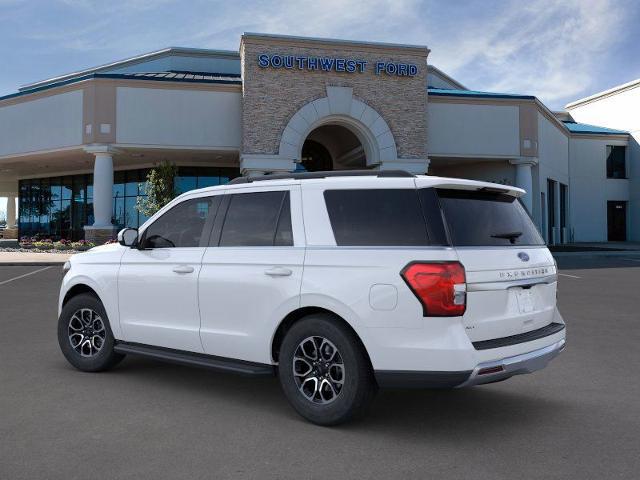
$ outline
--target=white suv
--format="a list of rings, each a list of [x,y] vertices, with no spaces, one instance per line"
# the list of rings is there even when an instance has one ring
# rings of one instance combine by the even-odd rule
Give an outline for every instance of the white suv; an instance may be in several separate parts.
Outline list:
[[[525,192],[513,187],[467,180],[411,175],[405,172],[364,171],[277,175],[231,181],[228,185],[195,190],[179,196],[136,230],[127,228],[119,233],[119,244],[106,245],[72,257],[66,265],[59,300],[58,342],[69,363],[84,371],[100,371],[112,367],[128,353],[248,375],[278,375],[286,397],[300,414],[316,424],[333,425],[363,413],[379,387],[451,388],[494,382],[542,368],[565,347],[565,325],[556,307],[557,272],[553,258],[517,197]]]

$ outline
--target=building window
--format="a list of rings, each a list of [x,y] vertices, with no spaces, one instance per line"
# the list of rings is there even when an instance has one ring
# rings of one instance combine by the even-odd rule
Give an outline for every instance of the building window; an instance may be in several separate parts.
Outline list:
[[[74,175],[72,176],[20,180],[19,189],[19,236],[38,236],[43,238],[76,240],[84,238],[84,225],[93,225],[93,175]],[[114,178],[112,206],[113,212],[113,223],[117,228],[138,227],[148,218],[136,210],[137,198],[146,196],[146,181],[147,169],[114,172]],[[237,168],[194,167],[179,167],[175,185],[178,194],[196,188],[227,183],[239,175]]]
[[[626,146],[609,146],[606,147],[607,151],[607,178],[616,179],[622,179],[626,178]]]
[[[555,244],[554,233],[554,228],[557,227],[556,220],[556,181],[551,179],[547,179],[547,244]]]
[[[568,241],[567,234],[567,225],[568,203],[568,186],[564,184],[560,183],[560,237],[561,243],[565,243]]]

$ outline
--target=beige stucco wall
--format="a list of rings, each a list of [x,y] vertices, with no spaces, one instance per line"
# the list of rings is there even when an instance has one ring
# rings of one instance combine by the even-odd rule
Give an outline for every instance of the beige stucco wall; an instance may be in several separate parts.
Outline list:
[[[626,89],[583,103],[568,108],[569,112],[576,121],[617,129],[629,131],[630,135],[627,158],[629,180],[608,180],[608,182],[620,185],[627,182],[629,191],[629,208],[627,216],[629,240],[640,241],[640,84],[635,84]],[[610,198],[614,200],[621,198]]]
[[[352,87],[353,97],[363,102],[380,114],[388,124],[395,140],[399,158],[426,158],[426,121],[427,49],[395,47],[375,48],[371,46],[346,42],[337,44],[303,41],[289,38],[284,41],[275,41],[271,38],[243,37],[241,52],[243,79],[242,149],[244,154],[278,154],[281,136],[288,122],[297,111],[309,102],[327,96],[327,86]],[[349,73],[287,69],[261,68],[258,64],[258,55],[262,53],[303,56],[321,56],[364,60],[368,62],[365,73]],[[410,63],[418,65],[418,73],[413,77],[389,76],[383,73],[379,75],[374,74],[374,66],[377,61]]]
[[[430,100],[427,116],[429,127],[427,135],[430,155],[458,155],[471,156],[475,155],[516,158],[520,156],[519,109],[517,105],[497,105],[473,103],[446,102],[439,100]]]
[[[571,219],[576,241],[591,241],[596,242],[607,241],[607,201],[630,201],[630,180],[624,179],[606,179],[606,145],[627,145],[628,141],[603,138],[585,138],[575,137],[571,139],[570,156],[570,185]],[[633,225],[632,213],[628,211],[627,216],[628,228]]]
[[[472,179],[477,180],[510,185],[515,185],[515,167],[505,160],[501,161],[486,161],[470,158],[463,161],[453,161],[447,165],[440,164],[436,167],[430,169],[429,173],[434,175],[448,177]]]
[[[221,91],[185,89],[117,87],[116,104],[117,144],[126,144],[162,146],[176,146],[238,150],[240,145],[241,117],[241,95],[239,91]]]
[[[31,100],[22,100],[18,103],[0,106],[0,156],[33,152],[41,150],[54,149],[82,144],[83,98],[82,90],[76,90]]]

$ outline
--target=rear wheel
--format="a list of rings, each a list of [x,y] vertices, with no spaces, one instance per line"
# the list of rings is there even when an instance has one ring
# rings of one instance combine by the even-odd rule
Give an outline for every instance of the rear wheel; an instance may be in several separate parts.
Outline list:
[[[104,307],[100,301],[95,295],[84,293],[74,297],[67,302],[63,308],[58,323],[58,341],[62,352],[67,360],[75,367],[83,371],[94,372],[108,370],[121,361],[124,355],[116,353],[113,349],[115,342]]]
[[[279,356],[279,379],[287,399],[298,413],[311,422],[321,425],[335,425],[363,416],[376,394],[376,386],[368,357],[359,340],[352,331],[343,325],[331,314],[313,314],[294,324],[284,337]]]

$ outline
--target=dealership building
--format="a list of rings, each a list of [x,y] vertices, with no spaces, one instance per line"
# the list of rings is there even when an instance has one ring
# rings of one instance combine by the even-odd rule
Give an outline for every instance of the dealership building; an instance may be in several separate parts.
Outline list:
[[[0,98],[0,197],[8,197],[8,235],[99,240],[111,238],[120,227],[137,226],[146,219],[135,209],[137,197],[145,195],[143,182],[149,169],[166,159],[179,167],[175,183],[178,191],[225,183],[236,176],[301,171],[357,169],[406,170],[413,173],[466,178],[516,185],[526,190],[523,201],[548,243],[640,240],[640,81],[574,102],[564,112],[552,112],[534,96],[470,90],[428,62],[428,47],[361,42],[246,33],[241,38],[239,51],[170,48],[23,86],[15,93]]]

